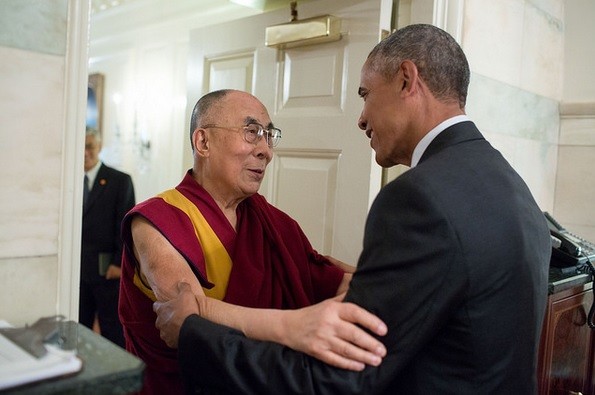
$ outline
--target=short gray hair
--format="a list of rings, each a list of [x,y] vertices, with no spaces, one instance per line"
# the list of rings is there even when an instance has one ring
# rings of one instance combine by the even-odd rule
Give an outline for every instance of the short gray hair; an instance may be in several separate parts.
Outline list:
[[[189,135],[192,148],[193,150],[194,148],[192,141],[192,137],[194,132],[199,126],[203,121],[203,118],[207,117],[212,107],[219,102],[230,93],[235,90],[229,89],[224,89],[211,92],[206,94],[199,99],[193,109],[190,122],[190,126]]]
[[[416,66],[422,79],[436,98],[442,101],[458,101],[460,108],[464,109],[466,101],[470,79],[470,69],[465,55],[462,49],[453,37],[444,30],[429,24],[414,24],[401,28],[380,42],[370,53],[367,61],[372,70],[379,73],[390,82],[395,77],[402,62],[406,60],[412,61]]]
[[[101,135],[98,130],[99,129],[90,126],[86,126],[86,136],[94,136],[97,142],[100,142],[101,140]]]

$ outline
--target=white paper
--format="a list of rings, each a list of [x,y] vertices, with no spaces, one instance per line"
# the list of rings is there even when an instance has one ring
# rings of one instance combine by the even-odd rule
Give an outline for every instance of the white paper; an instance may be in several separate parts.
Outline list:
[[[77,356],[75,351],[69,351],[63,350],[53,345],[44,345],[48,351],[46,355],[40,358],[36,358],[4,336],[0,333],[0,390],[32,382],[80,371],[82,367],[82,361]],[[11,327],[6,322],[0,320],[0,327]]]

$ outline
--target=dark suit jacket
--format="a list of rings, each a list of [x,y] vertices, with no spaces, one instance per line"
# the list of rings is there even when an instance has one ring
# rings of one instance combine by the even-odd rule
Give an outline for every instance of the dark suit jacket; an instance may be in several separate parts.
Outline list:
[[[97,282],[103,278],[99,274],[98,262],[100,254],[113,254],[113,264],[120,266],[121,258],[122,243],[120,235],[120,228],[123,217],[135,204],[134,190],[131,177],[127,174],[102,164],[99,170],[90,193],[87,207],[83,208],[81,262],[81,281]]]
[[[280,345],[247,339],[238,332],[209,322],[195,315],[188,318],[182,327],[179,345],[179,357],[186,383],[193,390],[203,387],[212,393],[281,394],[530,394],[536,392],[535,372],[539,339],[547,298],[547,281],[551,244],[545,219],[524,182],[501,155],[482,136],[473,123],[469,121],[450,126],[432,142],[418,164],[382,189],[370,210],[366,225],[363,250],[346,298],[376,314],[388,324],[388,334],[382,339],[389,353],[379,368],[369,367],[360,373],[336,369]]]

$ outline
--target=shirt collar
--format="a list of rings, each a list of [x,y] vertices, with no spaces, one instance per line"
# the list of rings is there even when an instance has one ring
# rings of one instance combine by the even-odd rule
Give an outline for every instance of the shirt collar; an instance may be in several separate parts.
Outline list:
[[[99,170],[103,162],[99,161],[98,161],[96,165],[92,168],[89,171],[85,172],[89,180],[89,189],[92,189],[93,186]]]
[[[471,120],[468,116],[463,114],[452,117],[442,122],[435,127],[426,134],[418,143],[415,148],[413,152],[411,163],[411,168],[415,167],[419,162],[423,154],[432,141],[443,131],[447,128],[455,124],[466,121]]]

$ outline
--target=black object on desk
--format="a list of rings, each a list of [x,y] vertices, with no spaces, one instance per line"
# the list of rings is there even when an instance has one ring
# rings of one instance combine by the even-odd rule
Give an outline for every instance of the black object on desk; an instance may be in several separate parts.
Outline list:
[[[72,342],[75,338],[78,356],[83,360],[83,369],[75,375],[46,380],[0,391],[0,395],[39,395],[62,394],[66,395],[77,394],[85,395],[104,394],[126,394],[141,390],[143,382],[143,374],[145,366],[143,362],[135,356],[84,326],[72,321],[61,322],[62,327],[61,331],[65,336],[65,342]]]
[[[592,277],[585,268],[579,268],[575,267],[562,269],[557,267],[550,267],[549,272],[549,286],[548,293],[551,295],[573,287],[582,285],[592,281]]]

